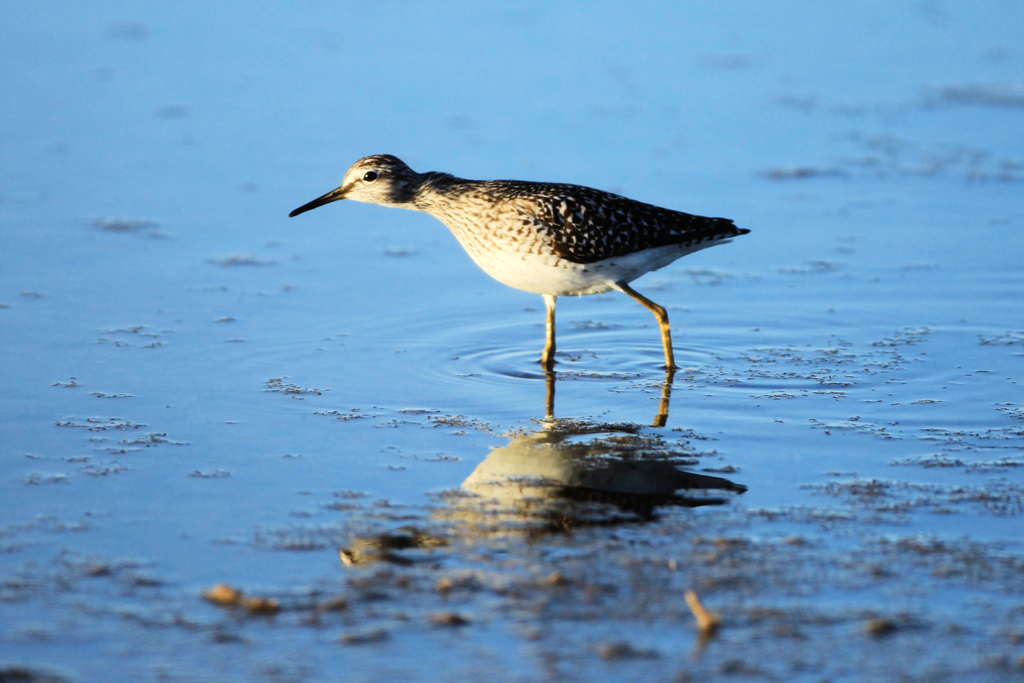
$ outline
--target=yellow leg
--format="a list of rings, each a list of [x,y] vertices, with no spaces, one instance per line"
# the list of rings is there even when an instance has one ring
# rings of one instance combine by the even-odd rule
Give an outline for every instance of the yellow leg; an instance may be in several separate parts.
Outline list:
[[[549,371],[553,370],[556,347],[555,336],[555,323],[556,295],[543,295],[547,310],[546,337],[546,345],[542,355],[541,363],[545,370]]]
[[[615,284],[618,289],[630,296],[640,303],[654,314],[660,325],[666,361],[666,370],[673,370],[677,369],[674,359],[674,355],[671,338],[670,325],[667,313],[664,308],[653,302],[637,292],[630,287],[624,281],[620,281]]]

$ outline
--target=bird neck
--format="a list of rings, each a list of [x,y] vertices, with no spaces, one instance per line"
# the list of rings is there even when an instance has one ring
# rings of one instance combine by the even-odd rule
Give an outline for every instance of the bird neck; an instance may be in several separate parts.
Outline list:
[[[410,203],[414,204],[410,208],[433,214],[437,214],[444,211],[461,194],[462,186],[469,182],[446,173],[434,172],[420,173],[416,179],[407,186],[411,194]]]

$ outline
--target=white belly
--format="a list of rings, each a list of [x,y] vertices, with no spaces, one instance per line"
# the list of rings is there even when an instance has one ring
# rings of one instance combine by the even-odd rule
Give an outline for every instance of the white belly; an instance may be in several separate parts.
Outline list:
[[[582,295],[606,292],[615,288],[613,283],[621,281],[628,283],[647,273],[661,268],[690,253],[723,242],[707,242],[693,247],[674,245],[650,249],[589,264],[578,264],[567,261],[554,254],[537,254],[476,249],[471,244],[462,243],[466,250],[476,263],[493,278],[508,286],[533,293],[560,296]]]

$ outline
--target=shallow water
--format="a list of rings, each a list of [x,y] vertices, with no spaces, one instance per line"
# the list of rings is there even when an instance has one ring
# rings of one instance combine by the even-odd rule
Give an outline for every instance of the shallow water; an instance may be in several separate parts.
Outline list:
[[[869,679],[996,680],[1018,674],[1024,652],[1018,611],[1024,594],[1022,329],[1024,13],[1013,3],[870,5],[810,11],[802,4],[662,5],[643,14],[579,4],[501,8],[413,3],[267,8],[191,5],[171,13],[157,6],[16,4],[0,31],[6,113],[0,168],[0,341],[3,353],[0,560],[0,672],[77,680],[510,680]],[[588,184],[675,209],[729,217],[753,232],[637,280],[636,288],[670,310],[679,366],[667,393],[658,326],[646,310],[617,293],[559,301],[559,364],[552,384],[538,368],[545,312],[540,297],[504,288],[479,271],[441,224],[426,216],[343,202],[288,220],[288,211],[334,187],[356,157],[394,152],[419,170]],[[201,594],[219,582],[280,603],[277,613],[210,603]],[[714,639],[702,639],[682,595],[691,588],[723,621]]]

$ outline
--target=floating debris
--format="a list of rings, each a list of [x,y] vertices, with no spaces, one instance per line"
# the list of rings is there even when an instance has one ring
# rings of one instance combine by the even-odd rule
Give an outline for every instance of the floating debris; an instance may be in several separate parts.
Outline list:
[[[159,228],[159,224],[154,221],[142,219],[105,219],[99,218],[92,221],[91,224],[94,228],[101,230],[118,233],[137,233],[144,230],[155,230]]]
[[[701,638],[708,639],[714,636],[719,630],[721,623],[721,619],[717,613],[710,612],[705,608],[696,594],[693,590],[687,590],[685,594],[685,599],[691,611],[696,619]]]
[[[443,612],[430,615],[430,622],[435,626],[445,626],[454,627],[465,626],[471,623],[469,619],[455,612]]]
[[[341,643],[348,645],[361,645],[381,642],[387,640],[389,636],[388,632],[382,629],[375,629],[367,631],[346,633],[339,639]]]
[[[606,660],[635,659],[654,659],[659,657],[659,653],[655,650],[643,649],[636,648],[629,643],[624,641],[619,641],[612,643],[605,643],[599,644],[596,648],[599,655]]]
[[[795,179],[848,177],[848,173],[841,169],[835,168],[796,167],[794,168],[777,168],[764,171],[759,174],[763,177],[772,180],[791,180]]]
[[[224,267],[247,266],[265,266],[276,265],[278,261],[272,260],[264,260],[252,255],[229,255],[229,256],[217,259],[207,259],[207,262]]]
[[[865,626],[865,629],[868,634],[875,637],[881,637],[893,634],[898,630],[895,622],[887,618],[875,618],[868,621]]]
[[[967,84],[947,86],[931,92],[927,95],[927,104],[933,106],[939,103],[946,104],[959,104],[1004,107],[1024,107],[1024,84],[993,83],[995,84]]]
[[[294,384],[285,382],[286,377],[272,378],[267,380],[265,391],[288,394],[294,397],[305,394],[322,395],[323,391],[315,388],[306,388],[300,387]]]
[[[280,611],[280,604],[276,599],[257,596],[246,596],[239,590],[229,585],[221,583],[203,592],[202,597],[206,600],[219,606],[228,607],[241,607],[253,614],[262,615],[275,614]]]

